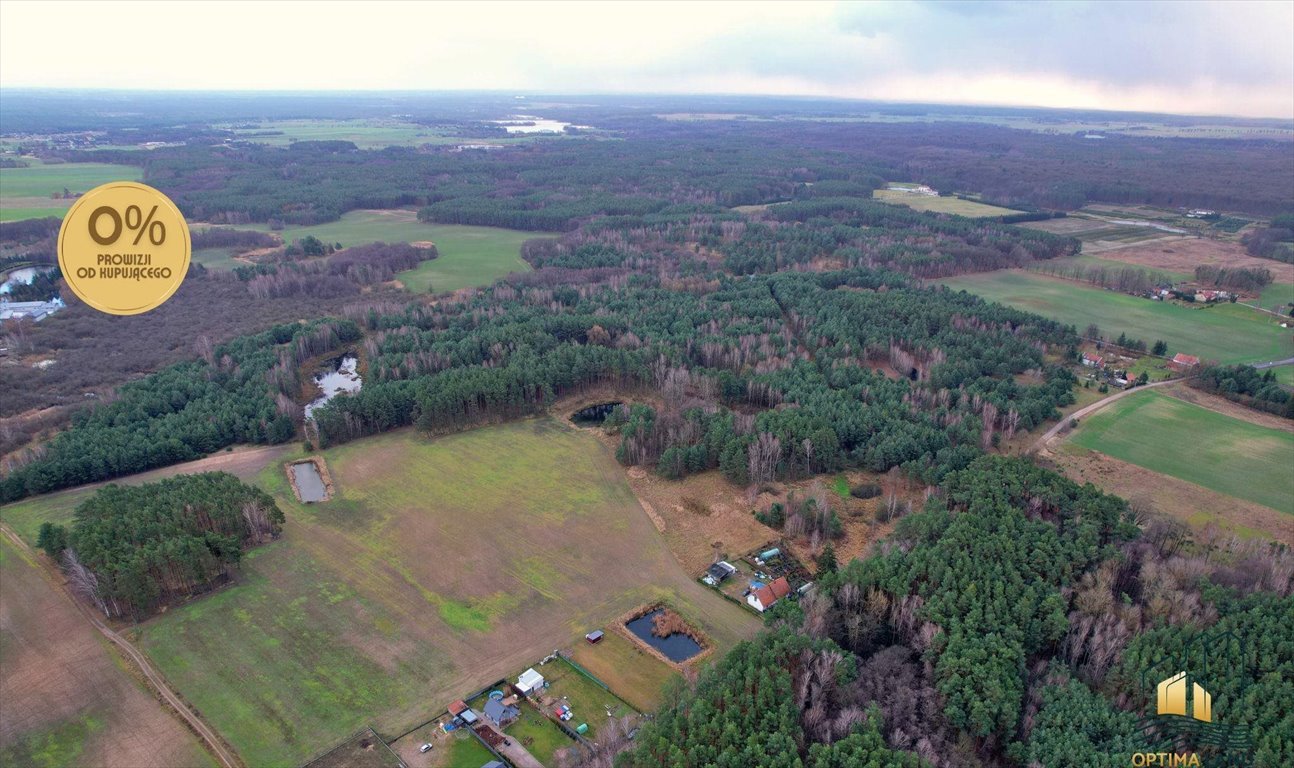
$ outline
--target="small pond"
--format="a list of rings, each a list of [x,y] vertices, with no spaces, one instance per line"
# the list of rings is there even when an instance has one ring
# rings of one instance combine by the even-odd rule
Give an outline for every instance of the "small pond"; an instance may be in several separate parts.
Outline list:
[[[290,468],[300,500],[304,502],[319,502],[327,499],[327,490],[324,482],[315,463],[310,461],[306,461],[292,464]]]
[[[322,392],[320,397],[305,406],[304,414],[308,419],[315,409],[327,403],[334,397],[340,394],[358,392],[363,384],[357,370],[359,361],[355,355],[346,355],[329,361],[316,375],[313,380]]]
[[[8,274],[6,278],[0,286],[0,293],[9,293],[14,285],[26,285],[32,283],[37,274],[45,272],[52,271],[53,267],[24,267],[17,269],[11,270]]]
[[[615,408],[623,404],[618,401],[598,404],[589,406],[578,411],[572,415],[571,420],[576,424],[582,426],[599,426],[605,421],[606,417],[612,413]]]
[[[653,634],[653,623],[656,616],[664,611],[659,608],[630,621],[626,625],[631,632],[645,643],[659,651],[673,662],[683,662],[700,653],[704,649],[691,637],[682,633],[674,633],[662,639]]]

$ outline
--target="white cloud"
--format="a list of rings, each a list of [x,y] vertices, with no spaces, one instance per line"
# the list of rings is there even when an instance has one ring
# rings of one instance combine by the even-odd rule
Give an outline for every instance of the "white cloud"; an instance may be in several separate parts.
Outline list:
[[[40,3],[3,0],[0,4],[0,85],[36,87],[271,89],[510,89],[561,92],[723,92],[822,95],[893,100],[1020,104],[1294,117],[1294,2],[855,3],[492,3],[332,2]]]

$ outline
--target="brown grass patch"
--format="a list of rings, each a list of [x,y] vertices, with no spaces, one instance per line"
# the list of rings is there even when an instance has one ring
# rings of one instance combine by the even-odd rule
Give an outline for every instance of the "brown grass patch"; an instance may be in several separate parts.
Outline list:
[[[0,682],[0,751],[16,747],[27,737],[39,738],[42,733],[80,720],[91,723],[78,764],[147,768],[198,764],[203,760],[197,739],[176,718],[140,686],[126,670],[126,663],[116,655],[74,606],[48,581],[39,564],[29,561],[7,539],[0,542],[3,564],[0,574],[0,637],[4,638],[3,671]]]
[[[1235,268],[1270,269],[1276,282],[1294,282],[1294,264],[1286,264],[1272,260],[1252,257],[1236,242],[1190,237],[1179,237],[1139,243],[1118,249],[1111,259],[1148,268],[1176,272],[1193,273],[1196,266],[1211,265]]]
[[[1055,452],[1042,453],[1042,458],[1071,479],[1080,483],[1090,482],[1105,491],[1127,499],[1144,500],[1155,510],[1180,520],[1200,531],[1212,525],[1244,538],[1258,537],[1288,542],[1294,541],[1294,518],[1265,506],[1233,497],[1071,444],[1064,444]]]

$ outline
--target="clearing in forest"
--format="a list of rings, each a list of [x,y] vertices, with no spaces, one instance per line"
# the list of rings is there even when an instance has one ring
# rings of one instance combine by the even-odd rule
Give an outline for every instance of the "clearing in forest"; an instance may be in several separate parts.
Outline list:
[[[126,180],[139,181],[142,177],[142,169],[134,166],[100,163],[46,163],[34,158],[21,158],[28,167],[0,168],[0,222],[53,216],[61,218],[75,199],[75,195],[86,192],[104,183]],[[61,195],[66,191],[74,196],[55,198],[51,195]]]
[[[956,197],[924,195],[890,189],[873,191],[873,198],[882,202],[906,206],[916,211],[952,214],[972,218],[993,217],[1020,213],[1014,210]]]
[[[288,517],[281,540],[247,552],[236,583],[152,619],[136,628],[137,644],[250,765],[296,765],[370,723],[389,739],[424,721],[464,693],[525,668],[557,648],[566,647],[638,604],[666,599],[725,650],[758,630],[758,619],[693,580],[678,564],[637,502],[609,451],[588,433],[543,418],[431,439],[407,429],[323,451],[337,492],[329,502],[307,505],[296,502],[281,466],[293,456],[269,457],[256,482],[271,492]],[[643,676],[652,687],[659,682],[655,673]]]
[[[433,242],[440,254],[436,259],[424,262],[414,269],[400,273],[396,276],[410,291],[443,293],[467,287],[486,286],[508,273],[531,271],[531,266],[519,257],[522,243],[543,233],[488,227],[425,223],[418,220],[415,211],[403,209],[388,210],[359,210],[346,213],[338,221],[308,226],[289,226],[278,232],[286,243],[312,235],[329,244],[339,243],[345,247],[375,242],[402,243]]]
[[[1293,516],[1294,510],[1294,433],[1250,423],[1151,390],[1127,397],[1083,420],[1070,439],[1076,445],[1231,496],[1260,504]]]
[[[1170,354],[1181,352],[1224,363],[1277,360],[1294,356],[1294,340],[1289,329],[1282,329],[1276,317],[1241,305],[1221,304],[1207,307],[1156,301],[1091,286],[1076,281],[1053,278],[1017,270],[999,271],[961,276],[938,281],[954,290],[966,290],[987,299],[1037,313],[1074,326],[1081,332],[1090,324],[1096,324],[1106,339],[1116,338],[1121,332],[1150,344],[1161,339],[1168,343]]]

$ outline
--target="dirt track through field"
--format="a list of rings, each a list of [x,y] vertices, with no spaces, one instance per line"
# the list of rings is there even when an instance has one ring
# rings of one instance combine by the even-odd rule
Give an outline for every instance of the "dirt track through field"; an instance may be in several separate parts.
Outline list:
[[[42,567],[42,575],[74,606],[81,616],[130,660],[143,675],[149,685],[206,745],[211,754],[226,768],[239,768],[242,764],[229,748],[225,746],[219,737],[196,713],[192,712],[180,697],[169,686],[165,680],[130,642],[109,627],[98,617],[67,591],[66,584],[47,569]],[[5,525],[0,524],[0,530],[10,542],[34,562],[40,562],[36,555],[21,538]]]

